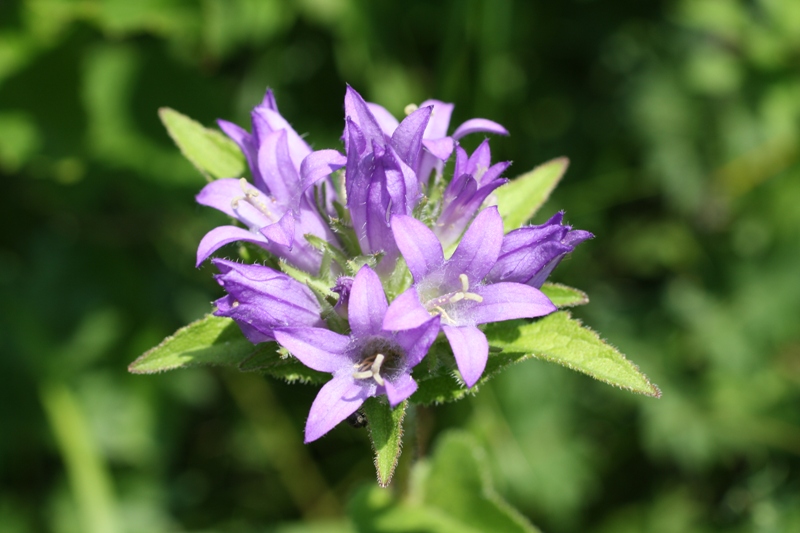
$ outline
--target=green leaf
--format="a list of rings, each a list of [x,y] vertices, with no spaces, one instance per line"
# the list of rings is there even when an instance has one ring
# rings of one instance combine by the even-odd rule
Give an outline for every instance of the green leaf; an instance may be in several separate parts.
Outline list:
[[[569,163],[568,158],[562,157],[551,160],[512,180],[508,184],[498,188],[495,192],[498,208],[504,222],[504,229],[506,233],[520,227],[531,219],[548,198],[550,194],[565,173]]]
[[[454,431],[441,436],[424,483],[424,495],[421,499],[428,506],[436,508],[464,523],[462,531],[533,533],[539,531],[524,516],[503,500],[494,490],[491,483],[484,453],[468,433]]]
[[[589,301],[588,295],[582,291],[565,285],[554,283],[546,283],[541,287],[541,291],[559,308],[570,307],[587,304]]]
[[[180,329],[172,336],[167,337],[164,341],[135,360],[128,368],[130,372],[138,374],[150,374],[180,368],[202,365],[237,365],[256,350],[255,346],[243,336],[240,329],[232,319],[209,315]]]
[[[369,432],[375,454],[375,464],[379,485],[384,488],[390,483],[400,456],[402,444],[402,423],[405,415],[408,402],[404,401],[393,409],[385,401],[372,397],[365,402],[363,407],[368,423]]]
[[[222,178],[241,177],[245,170],[245,162],[244,157],[237,145],[220,132],[215,130],[205,128],[201,124],[170,108],[164,107],[159,109],[159,116],[170,136],[178,146],[185,157],[206,177],[212,179]]]
[[[266,343],[259,345],[257,350],[247,357],[238,365],[238,369],[243,372],[260,372],[289,382],[314,383],[323,383],[330,380],[330,375],[316,371],[307,367],[294,357],[281,350],[276,343]]]
[[[439,440],[432,459],[419,461],[412,471],[409,497],[399,501],[391,492],[372,487],[362,489],[355,494],[348,507],[348,512],[358,531],[406,533],[535,533],[539,531],[521,514],[500,498],[491,485],[485,458],[482,451],[468,434],[461,432],[451,432],[443,435]]]
[[[579,371],[612,385],[638,393],[654,397],[660,397],[661,393],[633,363],[625,358],[617,349],[603,341],[595,332],[584,326],[565,311],[560,311],[529,323],[518,321],[500,322],[488,325],[485,332],[491,345],[503,349],[503,355],[514,357],[513,353],[522,355],[519,357],[531,356],[560,364],[574,370]]]

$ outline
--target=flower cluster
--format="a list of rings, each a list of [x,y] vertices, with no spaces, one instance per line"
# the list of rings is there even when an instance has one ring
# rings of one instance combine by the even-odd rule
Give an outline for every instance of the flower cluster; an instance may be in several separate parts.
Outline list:
[[[491,205],[491,192],[508,182],[502,175],[510,163],[492,163],[488,138],[469,155],[458,143],[463,136],[480,132],[507,135],[503,126],[485,119],[470,119],[447,135],[453,104],[432,100],[407,108],[407,116],[399,122],[384,108],[366,101],[349,86],[345,95],[344,155],[335,150],[313,150],[280,114],[271,90],[252,112],[252,132],[220,119],[220,128],[241,148],[250,168],[252,183],[243,178],[219,179],[208,184],[197,196],[198,203],[216,208],[242,224],[214,228],[202,239],[197,252],[198,266],[227,242],[242,241],[254,244],[278,260],[279,271],[267,266],[212,259],[220,273],[215,277],[228,294],[216,302],[216,315],[232,318],[252,343],[276,341],[307,367],[334,375],[313,402],[305,431],[306,443],[317,439],[355,412],[368,397],[385,395],[392,408],[410,397],[419,388],[411,373],[442,332],[450,346],[456,366],[466,387],[474,386],[484,372],[490,352],[487,340],[479,326],[490,322],[545,316],[557,308],[539,289],[558,262],[591,234],[563,225],[561,212],[541,226],[526,226],[506,234],[497,207]],[[452,178],[444,175],[445,164],[454,158]]]

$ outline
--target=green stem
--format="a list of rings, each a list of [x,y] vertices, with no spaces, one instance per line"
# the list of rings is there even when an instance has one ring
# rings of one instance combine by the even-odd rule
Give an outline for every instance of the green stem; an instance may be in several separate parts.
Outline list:
[[[65,465],[69,481],[83,524],[83,530],[89,533],[116,533],[121,531],[117,519],[111,476],[92,438],[89,426],[78,402],[73,393],[63,383],[51,382],[40,386],[40,398],[55,438],[56,443]]]

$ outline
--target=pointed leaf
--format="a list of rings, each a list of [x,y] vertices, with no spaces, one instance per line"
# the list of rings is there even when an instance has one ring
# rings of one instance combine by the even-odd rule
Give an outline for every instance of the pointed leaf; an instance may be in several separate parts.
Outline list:
[[[370,436],[375,454],[375,464],[379,485],[385,488],[390,483],[401,452],[403,431],[402,424],[408,403],[406,400],[393,409],[384,401],[371,397],[364,404],[363,409],[367,418]]]
[[[505,233],[518,228],[530,220],[547,199],[552,191],[565,173],[569,163],[568,158],[562,157],[549,161],[514,179],[494,192],[497,198],[498,209],[503,219]]]
[[[212,179],[238,177],[242,176],[245,170],[245,161],[242,152],[234,142],[218,131],[206,128],[197,122],[170,108],[164,107],[159,109],[159,116],[170,136],[180,149],[183,155],[206,177]]]
[[[348,513],[358,531],[410,533],[414,532],[469,533],[499,532],[506,533],[535,533],[539,531],[526,518],[498,496],[491,484],[484,454],[469,435],[463,432],[450,432],[441,436],[432,459],[419,461],[412,470],[409,496],[400,500],[391,492],[372,487],[363,489],[357,492],[348,506]]]
[[[138,374],[149,374],[179,368],[202,365],[237,365],[256,350],[255,346],[243,336],[240,329],[232,319],[208,315],[180,329],[173,335],[168,337],[160,344],[135,360],[128,368],[130,372]]]
[[[320,384],[330,380],[330,375],[309,368],[283,350],[275,343],[265,343],[258,346],[257,350],[247,357],[238,365],[238,369],[243,372],[258,372],[282,379],[290,383],[296,382]]]
[[[603,341],[594,331],[582,325],[580,321],[572,318],[568,312],[560,311],[547,316],[533,322],[515,321],[496,323],[488,325],[485,332],[492,346],[502,348],[504,355],[520,354],[524,357],[530,355],[540,359],[558,363],[574,370],[580,371],[606,383],[638,393],[659,398],[661,393],[634,364],[623,356],[617,349]]]
[[[588,295],[582,291],[565,285],[554,283],[546,283],[541,287],[541,291],[559,308],[570,307],[587,304],[589,301]]]

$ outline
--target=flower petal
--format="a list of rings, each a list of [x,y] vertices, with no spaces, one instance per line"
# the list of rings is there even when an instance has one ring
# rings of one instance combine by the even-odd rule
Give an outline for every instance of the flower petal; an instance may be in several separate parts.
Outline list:
[[[374,335],[380,332],[387,309],[388,304],[381,281],[377,275],[368,265],[364,265],[357,273],[350,292],[348,317],[353,337],[364,337]]]
[[[398,120],[387,110],[383,107],[375,103],[367,102],[367,106],[383,132],[387,137],[391,137],[395,130],[399,124]]]
[[[350,375],[343,374],[336,376],[323,386],[314,401],[311,407],[305,430],[305,443],[315,441],[356,411],[363,403],[369,395],[367,388],[355,382]]]
[[[444,281],[451,282],[456,279],[462,274],[466,274],[471,285],[477,283],[485,277],[494,265],[497,260],[503,242],[503,223],[496,206],[492,206],[483,210],[473,221],[467,230],[453,255],[447,263]]]
[[[423,139],[422,144],[430,153],[438,159],[444,161],[448,159],[452,153],[455,146],[454,140],[450,137],[444,137],[437,139]]]
[[[308,327],[299,327],[297,328],[279,328],[274,330],[273,334],[278,343],[288,350],[295,357],[308,367],[318,371],[333,373],[345,367],[352,366],[352,361],[345,354],[350,341],[349,337],[341,335],[324,328]]]
[[[459,126],[453,134],[452,137],[457,140],[464,136],[472,133],[481,132],[493,133],[503,135],[509,135],[508,131],[501,125],[493,121],[479,118],[478,118],[468,120]]]
[[[244,229],[234,226],[220,226],[208,232],[203,238],[198,246],[196,266],[198,267],[215,251],[226,244],[237,241],[242,241],[251,242],[263,246],[268,242],[263,236],[252,233]]]
[[[416,167],[420,153],[424,130],[431,116],[432,106],[419,108],[409,115],[402,121],[393,133],[391,144],[405,163],[412,167]]]
[[[409,368],[416,366],[425,356],[438,335],[440,328],[440,318],[438,315],[433,317],[422,325],[416,328],[397,332],[394,339],[399,343],[406,353],[405,361]]]
[[[276,223],[265,226],[260,229],[260,233],[272,242],[291,249],[293,244],[295,225],[295,219],[291,212],[287,211]]]
[[[468,387],[472,387],[478,380],[485,369],[488,358],[488,342],[483,332],[473,326],[464,326],[458,327],[443,325],[442,328],[452,348],[459,371]]]
[[[310,147],[300,136],[294,129],[282,116],[277,110],[264,106],[258,106],[253,110],[254,122],[255,126],[257,117],[264,122],[270,132],[285,131],[287,137],[288,149],[294,168],[299,169],[302,161],[312,151]],[[264,136],[259,136],[259,142],[263,142]]]
[[[387,311],[383,322],[382,329],[388,331],[399,331],[417,328],[430,320],[431,316],[421,303],[416,289],[411,287],[392,301]]]
[[[476,324],[480,324],[522,318],[532,318],[546,315],[556,311],[556,307],[539,289],[520,283],[497,283],[473,288],[473,292],[481,296],[484,300],[470,307],[469,311],[470,317]]]
[[[261,142],[258,152],[258,161],[259,171],[264,182],[272,195],[283,205],[287,206],[292,205],[293,201],[299,197],[302,191],[300,179],[297,169],[300,169],[300,162],[295,166],[290,155],[290,149],[286,130],[278,130],[267,135]]]
[[[432,231],[422,222],[410,216],[402,215],[392,216],[391,223],[391,229],[398,247],[404,258],[415,281],[419,282],[430,272],[438,268],[444,261],[443,251],[440,242]]]
[[[433,113],[426,129],[424,137],[427,139],[437,139],[446,137],[450,122],[454,104],[432,99],[421,103],[419,107],[434,106]]]
[[[361,130],[369,145],[374,142],[384,143],[386,138],[375,117],[361,95],[348,85],[346,90],[345,101],[345,115],[353,120]]]
[[[393,380],[385,380],[385,390],[391,407],[393,408],[413,394],[417,390],[418,386],[415,380],[407,373],[403,373]]]
[[[303,161],[301,165],[300,174],[302,178],[302,189],[304,191],[319,181],[325,178],[345,165],[347,160],[345,156],[335,150],[328,149],[315,151],[308,155]]]

